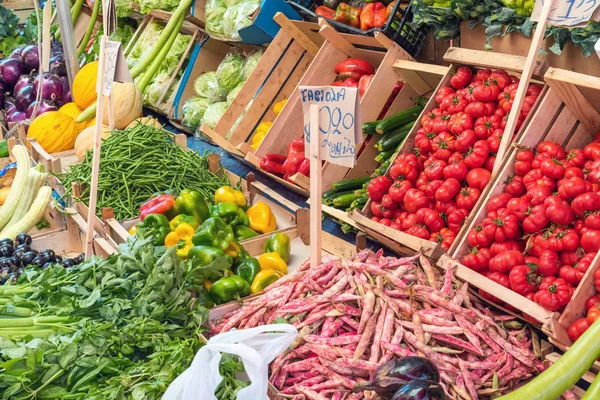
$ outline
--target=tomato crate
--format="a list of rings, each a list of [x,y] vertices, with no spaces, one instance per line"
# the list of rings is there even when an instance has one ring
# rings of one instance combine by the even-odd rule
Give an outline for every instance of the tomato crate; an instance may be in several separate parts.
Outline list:
[[[399,76],[402,76],[406,83],[414,87],[421,88],[418,92],[430,98],[428,102],[417,121],[402,144],[395,157],[405,157],[410,154],[414,154],[415,144],[419,130],[423,127],[422,121],[425,116],[432,115],[432,111],[438,107],[435,98],[441,88],[449,86],[450,81],[460,67],[467,66],[476,71],[484,69],[502,69],[509,72],[521,74],[527,58],[518,56],[510,56],[493,53],[455,48],[450,48],[443,58],[452,65],[448,68],[443,70],[437,66],[416,68],[412,65],[403,61],[397,62],[394,67]],[[369,200],[363,210],[353,210],[349,216],[356,221],[360,229],[366,232],[370,236],[393,250],[400,249],[404,251],[420,252],[434,260],[438,260],[448,249],[452,251],[465,230],[461,224],[457,233],[446,232],[449,238],[456,237],[452,244],[444,243],[444,247],[439,243],[424,239],[379,223],[370,218],[374,216],[370,208],[373,201]],[[506,152],[510,142],[508,137],[503,137],[498,147],[495,165],[499,165],[505,160]],[[546,67],[544,63],[536,62],[533,76],[540,79]],[[523,131],[528,124],[534,111],[530,111],[528,116],[524,120],[519,132]],[[476,210],[483,202],[481,194],[472,209]],[[544,94],[543,88],[533,107],[537,107]],[[393,182],[389,168],[385,175]],[[439,82],[436,89],[435,84],[426,84],[432,81]],[[423,167],[424,159],[417,162]],[[445,74],[439,81],[439,73]],[[445,241],[445,237],[437,236]],[[487,187],[491,186],[488,181]]]
[[[273,153],[286,154],[288,145],[292,140],[301,138],[304,130],[303,111],[298,86],[328,86],[335,80],[337,75],[333,70],[336,65],[349,57],[366,59],[376,68],[375,74],[360,103],[360,123],[375,120],[379,115],[399,78],[390,68],[397,59],[412,60],[411,56],[400,47],[380,33],[374,38],[362,36],[337,33],[330,25],[323,24],[318,32],[325,39],[318,53],[277,117],[255,152],[247,153],[245,159],[255,167],[260,168],[260,161],[264,155]],[[273,174],[262,171],[290,189],[305,196],[309,196],[309,178],[301,174],[296,174],[290,177],[291,182]],[[348,172],[349,168],[325,162],[323,166],[323,191],[330,189],[333,182],[342,180]],[[407,89],[403,98],[409,98]],[[357,165],[361,163],[360,154]]]
[[[213,142],[231,153],[242,157],[247,153],[254,150],[251,146],[251,140],[258,126],[263,122],[272,122],[275,118],[274,105],[289,97],[317,54],[324,39],[318,33],[318,25],[297,21],[291,21],[283,13],[276,13],[275,20],[281,27],[276,37],[269,43],[255,68],[216,125],[212,128],[203,123],[199,130]],[[182,95],[178,97],[178,105],[182,105],[193,93],[194,78],[213,67],[196,61]],[[211,57],[220,61],[224,56],[213,52],[215,48],[221,49],[226,53],[231,47],[220,42],[214,43],[214,39],[210,39],[200,49],[199,58]],[[178,112],[178,107],[173,113]]]
[[[600,126],[600,102],[596,100],[600,89],[600,82],[595,78],[565,70],[550,68],[545,75],[545,81],[549,88],[537,108],[532,115],[529,123],[516,140],[515,148],[511,149],[497,176],[492,181],[483,194],[480,205],[465,222],[462,236],[458,238],[450,252],[439,260],[438,265],[443,268],[457,268],[457,275],[475,287],[484,290],[512,310],[526,314],[541,325],[543,330],[557,347],[564,349],[572,343],[566,332],[570,324],[585,315],[584,302],[596,291],[594,287],[594,273],[600,266],[600,253],[596,254],[569,302],[561,313],[551,311],[474,271],[461,264],[462,258],[471,252],[468,242],[468,232],[481,223],[487,214],[486,204],[490,198],[503,192],[515,175],[515,157],[519,148],[535,148],[541,141],[552,141],[562,146],[567,152],[574,149],[582,149],[594,140]],[[526,252],[530,251],[533,244],[529,238],[525,245]]]

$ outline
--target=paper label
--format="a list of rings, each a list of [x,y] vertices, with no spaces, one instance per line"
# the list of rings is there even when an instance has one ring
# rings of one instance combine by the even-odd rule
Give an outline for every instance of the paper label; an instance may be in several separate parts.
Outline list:
[[[304,122],[305,151],[306,157],[310,157],[310,142],[311,138],[310,125],[310,105],[315,104],[319,106],[320,150],[320,159],[351,168],[355,165],[357,148],[363,139],[359,113],[358,88],[327,86],[300,86],[300,95],[303,106]]]
[[[596,20],[600,20],[600,9],[597,8],[600,6],[600,0],[536,0],[533,12],[532,13],[531,20],[535,22],[539,20],[540,14],[545,1],[553,1],[549,15],[548,20],[549,25],[573,27],[580,26],[585,26],[591,19]]]
[[[105,40],[105,50],[104,52],[105,60],[103,80],[103,95],[109,96],[112,90],[113,81],[122,82],[131,82],[132,80],[124,55],[121,43],[117,41]],[[97,87],[97,93],[99,90]]]

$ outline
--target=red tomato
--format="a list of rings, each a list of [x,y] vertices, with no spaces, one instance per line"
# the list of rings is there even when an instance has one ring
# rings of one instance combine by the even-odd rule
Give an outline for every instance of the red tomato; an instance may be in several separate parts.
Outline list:
[[[525,218],[529,215],[530,207],[529,202],[525,196],[521,197],[510,198],[506,205],[507,209],[512,212],[516,215],[519,222],[523,222]],[[488,207],[489,210],[489,204]]]
[[[480,249],[474,247],[470,250],[469,254],[465,256],[461,259],[461,263],[465,266],[473,270],[477,271],[481,271],[485,270],[488,266],[491,256],[488,248],[478,248]]]
[[[494,243],[493,239],[485,235],[482,225],[477,225],[477,226],[469,230],[467,237],[467,241],[470,246],[479,248],[484,247],[490,247],[492,243]],[[491,254],[491,248],[490,251]]]
[[[451,116],[448,122],[448,126],[451,133],[457,135],[461,133],[465,130],[469,130],[473,128],[473,118],[469,115],[461,111],[451,115]]]
[[[521,114],[519,114],[523,117],[527,117],[529,113],[533,108],[537,99],[537,96],[525,96],[521,109]]]
[[[427,208],[422,208],[416,212],[418,224],[426,226],[430,232],[435,232],[440,230],[445,227],[445,223],[439,213],[434,210]]]
[[[569,327],[567,333],[571,341],[574,342],[592,325],[589,322],[586,318],[581,318],[572,323]]]
[[[488,212],[492,211],[496,211],[501,208],[507,208],[507,205],[512,198],[511,194],[505,193],[501,193],[494,196],[489,199],[486,205],[487,208],[486,208]]]
[[[392,222],[389,218],[381,218],[379,222],[380,223],[386,226],[391,226]]]
[[[509,278],[510,288],[517,293],[522,295],[526,295],[529,293],[533,293],[537,292],[541,278],[537,271],[537,265],[533,264],[521,264],[512,268],[509,274]]]
[[[552,157],[549,154],[544,152],[545,153],[539,153],[535,155],[533,160],[532,163],[532,168],[535,169],[539,169],[543,161]]]
[[[573,212],[570,207],[569,203],[557,196],[549,196],[544,201],[544,205],[546,208],[546,215],[550,221],[556,224],[565,226],[570,224],[574,221],[575,217]]]
[[[592,229],[588,229],[582,233],[580,240],[580,244],[584,251],[589,252],[596,252],[600,250],[600,230]]]
[[[407,229],[405,232],[410,235],[418,237],[422,239],[428,240],[430,235],[428,231],[425,227],[417,225],[416,225]]]
[[[524,176],[523,180],[525,187],[529,190],[536,187],[542,186],[546,186],[552,191],[554,191],[556,187],[556,182],[552,179],[547,177],[542,173],[541,169],[533,169]]]
[[[406,180],[411,182],[415,182],[419,173],[416,167],[404,161],[399,161],[401,162],[396,162],[390,167],[389,172],[392,179],[397,180]]]
[[[563,179],[559,184],[558,190],[558,194],[561,198],[566,200],[577,197],[579,195],[591,191],[591,184],[587,181],[579,177],[572,177],[567,179]]]
[[[497,153],[499,149],[502,139],[503,134],[503,130],[501,129],[497,129],[492,132],[492,133],[487,139],[488,143],[490,147],[490,152],[495,153]]]
[[[474,131],[469,129],[463,131],[456,137],[455,146],[456,151],[463,153],[468,151],[475,143],[477,141],[477,137]]]
[[[541,274],[545,276],[556,276],[561,265],[559,257],[557,253],[551,250],[544,250],[540,253],[539,257],[538,267]]]
[[[532,168],[532,162],[534,158],[534,154],[532,150],[526,149],[522,149],[517,151],[516,162],[515,160],[514,166],[516,175],[521,176],[525,176]]]
[[[448,158],[447,163],[450,164],[461,162],[463,161],[463,154],[459,152],[456,151]]]
[[[483,82],[484,81],[489,79],[490,75],[492,72],[492,70],[488,68],[484,68],[486,69],[479,69],[473,78],[477,81]]]
[[[516,93],[516,88],[511,88],[512,85],[503,89],[505,90],[499,94],[498,98],[499,106],[505,113],[509,113],[511,111],[514,100]]]
[[[501,210],[488,212],[486,217],[482,222],[483,231],[487,237],[496,241],[503,242],[510,239],[518,239],[520,232],[518,220],[515,214],[506,209],[499,209]]]
[[[487,112],[488,110],[486,106],[486,103],[476,101],[476,102],[469,103],[464,109],[464,112],[471,116],[472,118],[476,119],[483,116],[488,115]]]
[[[369,196],[372,200],[379,201],[382,199],[383,195],[387,193],[392,183],[388,177],[384,176],[379,177],[375,178],[370,181],[367,187],[367,191]]]
[[[558,160],[554,158],[550,158],[543,161],[540,167],[540,169],[545,176],[552,179],[563,179],[565,172],[565,168],[562,161]]]
[[[478,140],[473,146],[466,154],[464,158],[464,162],[467,167],[472,170],[472,169],[482,167],[486,162],[489,155],[489,143],[485,140]]]
[[[389,194],[393,201],[397,203],[402,203],[405,195],[407,191],[413,187],[410,181],[404,180],[398,180],[391,186],[389,190]]]
[[[542,205],[546,198],[552,195],[552,191],[549,187],[545,186],[537,186],[527,191],[526,196],[532,206]]]
[[[490,260],[489,264],[489,268],[491,272],[509,273],[513,268],[517,266],[525,263],[525,258],[521,251],[517,250],[510,250],[501,253],[495,256]]]
[[[476,134],[479,139],[486,139],[497,129],[501,129],[501,118],[496,115],[491,115],[478,118],[475,122],[474,128],[473,128]]]
[[[448,250],[454,241],[456,237],[456,233],[451,230],[447,228],[443,228],[438,232],[431,233],[430,240],[440,245],[443,249]]]
[[[584,275],[584,272],[582,272],[570,265],[562,265],[559,270],[559,277],[563,279],[570,284],[576,286],[580,283]]]
[[[425,194],[429,200],[434,201],[435,201],[435,194],[440,187],[441,187],[444,182],[443,180],[431,180],[433,181],[429,181],[424,187],[424,190]]]
[[[393,211],[397,209],[398,205],[392,198],[389,194],[387,194],[383,196],[381,203],[382,205],[386,210]]]
[[[594,142],[585,146],[583,150],[585,157],[589,160],[599,160],[600,158],[600,143],[596,142]]]
[[[445,97],[439,107],[441,110],[446,112],[450,114],[453,114],[464,111],[465,107],[470,103],[466,99],[462,94],[452,94]]]
[[[539,291],[534,294],[534,301],[543,307],[552,311],[556,311],[567,305],[571,298],[573,293],[573,289],[567,282],[560,278],[552,277],[543,278],[540,284]]]
[[[381,203],[377,201],[372,201],[370,207],[371,212],[373,215],[374,216],[379,218],[383,217],[383,207]]]
[[[457,208],[448,214],[447,215],[447,220],[448,228],[454,232],[458,234],[461,229],[463,224],[469,213],[467,210],[461,208]]]
[[[539,231],[543,229],[548,225],[550,221],[546,215],[545,208],[542,203],[533,207],[530,213],[522,222],[522,226],[524,234],[530,233],[534,233]]]
[[[469,211],[473,209],[477,202],[482,192],[479,189],[471,187],[463,187],[456,197],[456,203],[458,207]]]
[[[436,137],[435,133],[428,131],[424,128],[419,129],[415,138],[415,147],[419,150],[421,154],[429,154],[432,148],[432,144],[431,141]]]
[[[482,81],[482,84],[475,87],[473,91],[473,96],[477,101],[488,102],[495,101],[500,93],[500,90],[498,86],[495,82],[490,80]]]
[[[455,93],[454,89],[450,87],[443,87],[438,90],[435,99],[439,107],[446,96],[451,95]]]
[[[584,151],[580,149],[573,149],[567,154],[566,159],[567,160],[565,164],[566,167],[574,167],[583,168],[585,164],[586,158]]]
[[[430,204],[429,200],[426,196],[424,192],[414,188],[410,188],[406,193],[404,199],[404,206],[409,213],[416,213],[419,209],[424,208],[428,208]]]
[[[559,255],[561,263],[567,265],[574,265],[578,263],[582,257],[579,253],[578,251],[561,251]]]
[[[468,173],[468,168],[462,160],[461,161],[449,163],[443,170],[444,179],[454,178],[460,181],[465,180]]]
[[[505,182],[506,185],[504,191],[510,194],[514,197],[518,197],[524,195],[526,191],[523,181],[523,177],[517,175],[515,176],[509,176]]]
[[[496,156],[490,155],[486,161],[486,162],[483,167],[487,170],[491,172],[493,172],[495,165],[496,160]]]
[[[447,164],[444,160],[438,160],[434,158],[429,158],[425,164],[424,169],[425,174],[429,180],[438,180],[443,178],[443,171]]]
[[[503,70],[494,70],[490,75],[488,80],[495,82],[499,89],[500,90],[504,90],[507,86],[511,85],[511,78],[509,74],[505,71]]]
[[[442,111],[438,108],[435,108],[428,113],[423,116],[421,120],[421,123],[423,127],[424,128],[428,131],[432,131],[432,128],[434,123],[438,118],[438,117],[442,115]]]
[[[556,252],[569,251],[575,251],[579,246],[580,239],[578,234],[576,230],[572,229],[568,229],[556,228],[552,233],[552,234],[547,241],[548,245],[548,249]]]
[[[448,122],[450,118],[450,115],[443,114],[436,117],[431,126],[430,130],[436,133],[440,133],[446,131],[448,131]]]
[[[592,192],[588,192],[579,195],[575,197],[571,203],[571,208],[577,217],[581,217],[587,212],[594,212],[600,210],[600,195]]]
[[[483,168],[474,168],[469,171],[467,175],[467,182],[471,188],[476,188],[482,190],[484,189],[491,178],[491,172]]]
[[[461,188],[461,185],[459,180],[455,178],[450,178],[443,182],[443,183],[440,187],[435,193],[435,200],[442,202],[449,202],[457,195]]]
[[[565,174],[564,179],[569,179],[574,177],[578,177],[583,179],[586,177],[585,176],[582,169],[577,167],[567,167],[565,171]]]
[[[536,150],[540,153],[546,153],[550,157],[554,157],[560,160],[564,159],[566,157],[566,153],[562,147],[558,144],[554,142],[548,141],[542,141],[536,146]]]
[[[459,89],[465,87],[468,83],[471,78],[472,74],[472,69],[466,66],[461,66],[453,76],[450,80],[450,85],[455,89]]]
[[[539,84],[529,84],[526,94],[527,95],[539,96],[539,95],[543,89],[543,85]]]
[[[507,274],[496,272],[491,272],[484,275],[494,282],[499,284],[507,288],[510,288],[509,279]],[[505,304],[501,300],[495,297],[483,290],[479,288],[478,292],[481,297],[493,303],[500,304],[500,305]]]
[[[493,242],[490,247],[490,252],[493,257],[503,252],[511,250],[515,250],[523,252],[524,248],[520,243],[514,240],[508,240],[504,242]]]
[[[584,223],[587,228],[593,229],[600,230],[600,213],[598,212],[593,212],[588,214],[587,214],[584,219]]]
[[[416,213],[408,213],[402,223],[402,228],[405,230],[409,229],[409,228],[414,226],[417,225],[418,219]]]

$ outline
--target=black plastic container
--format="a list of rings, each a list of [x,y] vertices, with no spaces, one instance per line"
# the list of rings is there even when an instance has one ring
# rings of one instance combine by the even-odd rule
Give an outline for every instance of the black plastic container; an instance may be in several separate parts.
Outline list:
[[[363,30],[326,18],[329,24],[333,26],[338,32],[369,36],[374,36],[375,32],[381,32],[398,44],[414,58],[418,55],[424,43],[426,37],[429,31],[428,27],[424,26],[417,27],[416,25],[411,23],[413,19],[412,2],[408,4],[405,8],[401,8],[401,2],[398,0],[387,22],[380,28],[374,28],[367,30]],[[322,0],[286,0],[302,17],[305,21],[317,22],[318,17],[315,13],[316,8],[322,5]],[[345,1],[355,7],[361,7],[367,3],[354,1]]]

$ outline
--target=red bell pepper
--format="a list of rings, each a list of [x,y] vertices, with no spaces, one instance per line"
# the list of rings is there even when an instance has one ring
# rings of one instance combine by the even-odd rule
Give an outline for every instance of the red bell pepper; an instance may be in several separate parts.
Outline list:
[[[335,65],[334,71],[338,76],[338,80],[344,80],[348,78],[353,78],[358,81],[362,75],[370,75],[374,74],[375,70],[373,66],[367,61],[361,59],[355,58],[349,58]]]
[[[360,27],[360,16],[362,9],[353,7],[346,3],[341,2],[338,6],[335,13],[334,20],[353,27],[358,28]]]
[[[291,176],[297,173],[301,173],[309,177],[310,164],[310,160],[306,158],[304,153],[305,149],[304,138],[294,140],[289,144],[288,149],[288,154],[287,158],[283,164],[283,173],[288,176]]]
[[[346,78],[348,79],[344,80],[341,86],[343,87],[347,87],[358,88],[359,86],[359,81],[353,78]]]
[[[386,7],[383,3],[379,2],[369,3],[364,6],[360,15],[360,26],[361,30],[368,30],[374,28],[379,28],[385,24],[387,20],[387,14]]]
[[[317,15],[324,18],[330,19],[334,19],[336,12],[336,11],[328,7],[324,6],[320,6],[316,8],[315,13]]]
[[[175,197],[167,194],[162,194],[147,201],[140,206],[140,218],[142,222],[148,214],[164,214],[174,208],[175,204]]]
[[[362,98],[364,95],[374,77],[374,74],[370,75],[363,75],[360,79],[358,83],[359,94],[359,98]]]
[[[270,153],[272,154],[266,154],[261,160],[260,164],[260,168],[267,172],[279,175],[284,175],[283,166],[284,162],[286,161],[287,157],[283,155]]]

